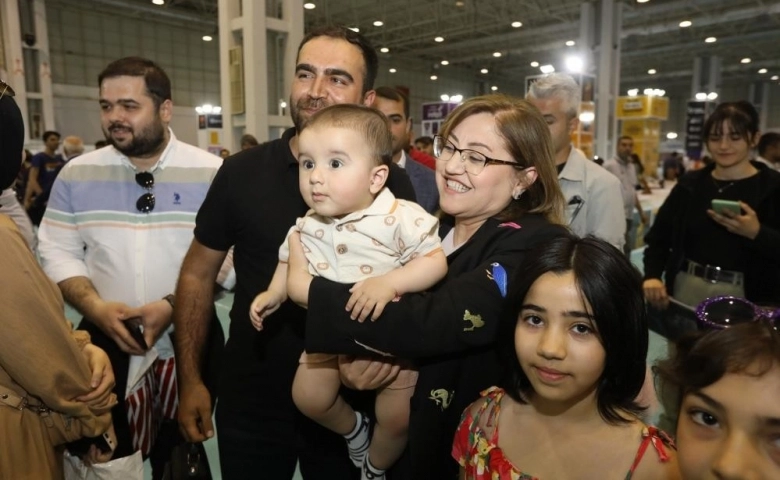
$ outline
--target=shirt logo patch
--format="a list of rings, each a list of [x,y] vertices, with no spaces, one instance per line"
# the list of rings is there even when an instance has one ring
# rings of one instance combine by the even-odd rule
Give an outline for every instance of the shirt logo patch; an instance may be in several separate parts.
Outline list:
[[[469,310],[465,310],[463,320],[470,324],[464,327],[463,332],[473,331],[478,328],[482,327],[485,324],[480,315],[476,315],[472,314]]]
[[[449,407],[454,396],[455,391],[448,391],[442,388],[438,389],[431,390],[429,398],[431,400],[443,411]]]
[[[173,204],[176,205],[181,205],[181,195],[175,192],[173,194]]]

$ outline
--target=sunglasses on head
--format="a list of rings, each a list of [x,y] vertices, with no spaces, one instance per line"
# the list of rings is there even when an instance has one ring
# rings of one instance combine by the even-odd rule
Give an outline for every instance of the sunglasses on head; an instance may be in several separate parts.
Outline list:
[[[696,316],[699,322],[710,328],[723,329],[736,325],[763,320],[767,321],[775,329],[780,328],[780,308],[770,309],[758,306],[743,298],[731,296],[718,296],[706,300],[699,304],[696,310]]]
[[[0,80],[0,99],[1,99],[5,96],[14,97],[15,93],[13,89],[6,83],[4,81]]]
[[[143,213],[149,213],[155,208],[155,196],[151,191],[154,186],[154,176],[149,172],[140,172],[135,175],[135,182],[143,188],[150,191],[141,195],[136,202],[136,206],[137,210]]]

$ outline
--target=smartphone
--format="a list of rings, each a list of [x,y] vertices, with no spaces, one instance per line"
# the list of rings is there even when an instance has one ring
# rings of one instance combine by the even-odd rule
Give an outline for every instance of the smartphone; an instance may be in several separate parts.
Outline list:
[[[719,199],[713,199],[711,203],[712,210],[722,215],[729,211],[732,215],[741,215],[741,208],[739,202],[735,201]]]
[[[144,338],[142,328],[141,317],[134,317],[129,319],[128,319],[123,322],[125,326],[128,330],[132,337],[136,342],[144,351],[148,350],[148,346]]]

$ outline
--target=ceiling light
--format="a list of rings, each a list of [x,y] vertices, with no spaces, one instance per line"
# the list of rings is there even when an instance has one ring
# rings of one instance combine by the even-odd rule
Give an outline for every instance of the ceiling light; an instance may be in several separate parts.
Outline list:
[[[542,65],[540,68],[540,69],[542,73],[547,74],[555,72],[555,68],[551,65],[547,64],[549,65]]]
[[[516,22],[512,22],[511,25],[514,28],[519,28],[523,26],[522,22],[518,21],[514,21]]]
[[[646,88],[643,90],[643,94],[647,96],[652,96],[653,94],[653,89],[651,88]]]
[[[716,37],[708,37],[704,40],[706,44],[707,43],[714,43],[718,40],[717,39]]]
[[[666,94],[665,90],[661,89],[654,89],[653,91],[653,95],[655,96],[662,97]]]
[[[707,98],[707,94],[703,92],[699,92],[695,94],[695,99],[698,100],[706,100]]]
[[[776,75],[773,75],[771,78],[771,80],[775,81],[780,79],[780,76]]]
[[[747,57],[740,59],[740,63],[745,64],[751,63],[751,58]]]
[[[530,64],[531,67],[535,68],[539,66],[539,63],[535,61],[532,61]]]
[[[587,112],[582,112],[578,117],[581,122],[585,123],[589,123],[594,121],[595,117],[595,113],[590,111],[585,111]]]
[[[434,74],[430,76],[430,79],[435,81],[436,80],[438,79],[437,75]]]
[[[349,29],[357,33],[359,33],[360,29],[357,27],[349,27]]]
[[[202,38],[203,41],[209,42],[213,40],[212,36],[208,35],[204,35]]]
[[[304,3],[303,7],[306,9],[311,10],[316,8],[316,6],[314,3],[308,2],[306,3]]]
[[[708,93],[706,98],[709,100],[715,100],[718,98],[718,94],[715,92],[712,92]]]
[[[164,0],[152,0],[152,3],[156,5],[164,5]]]
[[[465,5],[464,1],[460,0],[459,0],[455,2],[455,6],[458,7],[463,7]]]
[[[389,71],[389,73],[395,73],[398,71],[394,68],[390,68]]]
[[[653,75],[657,73],[656,69],[649,69],[647,72],[648,74]]]
[[[492,86],[491,87],[491,91],[497,91],[498,89],[498,87],[494,85]]]
[[[580,57],[576,56],[569,56],[564,61],[566,69],[574,73],[578,73],[582,72],[583,68],[583,61]]]
[[[389,48],[387,47],[383,47],[379,50],[383,53],[387,53],[389,52]]]
[[[637,3],[646,3],[650,0],[637,0]]]
[[[384,25],[382,21],[380,20],[378,20],[373,22],[373,25],[377,27],[380,27]]]
[[[440,36],[438,36],[434,38],[435,43],[436,42],[440,42],[439,43],[444,41],[444,38]]]
[[[459,94],[457,94],[450,97],[450,101],[456,103],[460,103],[463,99],[463,95]]]
[[[565,42],[565,45],[568,46],[573,46],[575,45],[575,41],[571,40],[569,40]]]
[[[673,140],[677,138],[678,136],[679,135],[675,132],[669,132],[666,134],[666,138],[670,140]]]
[[[447,94],[442,94],[441,96],[440,94],[440,99],[445,102],[449,101],[450,100],[450,96]]]
[[[498,58],[502,56],[502,53],[500,52],[494,52],[493,54],[493,58],[494,57]]]
[[[629,89],[627,92],[629,96],[634,97],[638,95],[639,90],[636,88],[632,89]]]
[[[489,72],[487,68],[484,68],[480,70],[480,73],[485,74],[487,74]]]
[[[766,74],[768,70],[766,68],[762,68],[758,70],[758,73],[761,74]]]
[[[449,61],[447,60],[443,60],[439,63],[441,63],[441,65],[449,65]]]
[[[690,27],[692,24],[692,22],[688,20],[684,20],[679,23],[679,27],[684,28]]]

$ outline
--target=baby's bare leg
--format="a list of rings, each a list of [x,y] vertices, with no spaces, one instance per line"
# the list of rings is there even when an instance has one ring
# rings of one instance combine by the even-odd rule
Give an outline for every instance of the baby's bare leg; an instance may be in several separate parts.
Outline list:
[[[292,392],[294,401],[299,410],[308,417],[327,428],[342,435],[347,435],[355,428],[356,422],[355,411],[339,396],[339,390],[341,383],[337,364],[335,360],[319,363],[300,363],[294,379]]]
[[[400,389],[385,388],[377,392],[376,405],[376,421],[368,455],[371,465],[378,470],[385,470],[391,467],[402,454],[407,442],[410,407],[410,400],[414,391],[414,386]]]

